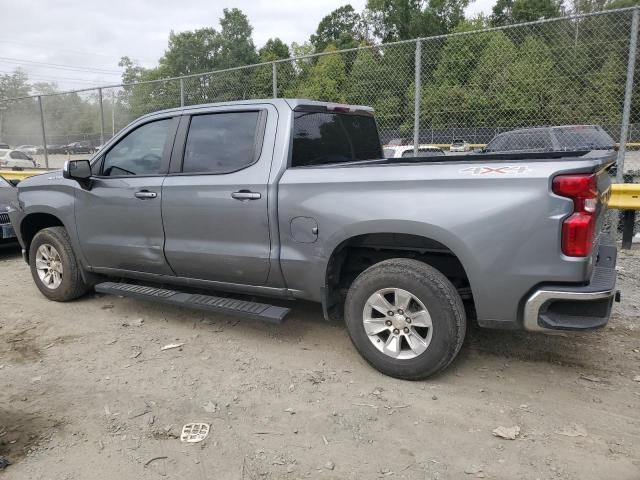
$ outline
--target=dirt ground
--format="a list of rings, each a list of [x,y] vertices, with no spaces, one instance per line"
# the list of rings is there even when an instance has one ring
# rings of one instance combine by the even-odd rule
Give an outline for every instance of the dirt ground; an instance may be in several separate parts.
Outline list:
[[[444,374],[424,382],[405,382],[382,376],[367,365],[352,348],[343,324],[325,324],[317,305],[298,303],[284,325],[274,326],[116,297],[93,295],[66,305],[47,301],[38,293],[16,248],[0,250],[0,379],[0,453],[13,463],[0,474],[3,479],[142,479],[175,478],[206,479],[474,479],[640,479],[640,250],[621,255],[619,283],[623,297],[606,329],[599,332],[552,337],[471,328],[460,356]],[[183,424],[195,421],[210,423],[212,431],[203,443],[186,444],[177,439]],[[497,426],[521,428],[516,440],[499,439],[491,433]],[[161,351],[162,345],[184,342],[183,347]]]

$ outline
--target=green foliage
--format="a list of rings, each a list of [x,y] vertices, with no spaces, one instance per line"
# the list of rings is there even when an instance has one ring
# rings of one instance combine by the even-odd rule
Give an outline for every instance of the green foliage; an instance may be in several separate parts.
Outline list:
[[[514,23],[530,22],[544,18],[551,18],[560,16],[561,12],[561,3],[556,0],[514,0],[512,7],[512,17]]]
[[[289,48],[283,41],[276,37],[277,38],[270,38],[265,44],[259,51],[260,61],[263,62],[289,58],[291,56]]]
[[[469,5],[469,0],[368,0],[367,5],[371,26],[374,34],[383,42],[416,38],[448,33],[452,31],[464,18],[464,9]]]
[[[347,77],[345,71],[345,64],[341,55],[331,54],[336,51],[335,47],[329,46],[325,51],[328,55],[321,56],[315,64],[310,69],[307,76],[301,84],[296,87],[294,91],[289,91],[289,96],[298,96],[311,99],[338,102],[345,102],[346,98],[344,88]]]
[[[313,45],[316,52],[322,52],[331,44],[339,50],[356,47],[363,38],[361,33],[362,27],[362,20],[359,14],[357,14],[351,5],[348,4],[336,9],[322,19],[317,28],[315,34],[311,35],[310,42]]]

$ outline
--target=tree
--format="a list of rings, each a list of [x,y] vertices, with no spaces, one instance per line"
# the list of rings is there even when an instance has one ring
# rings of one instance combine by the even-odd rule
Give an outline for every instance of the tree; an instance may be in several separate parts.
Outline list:
[[[223,16],[220,20],[221,30],[219,37],[220,44],[219,57],[216,62],[216,68],[229,68],[244,65],[250,65],[258,62],[258,55],[251,36],[253,28],[249,23],[247,16],[240,10],[236,8],[228,9],[223,9]]]
[[[321,52],[325,50],[329,44],[332,44],[339,50],[357,47],[359,43],[363,39],[361,19],[360,15],[356,13],[351,5],[347,4],[334,10],[320,21],[315,34],[311,35],[310,42],[314,47],[316,52]]]
[[[264,46],[259,50],[259,55],[262,62],[289,58],[291,54],[288,46],[277,37],[268,39]]]
[[[514,0],[512,6],[512,17],[513,23],[529,22],[545,18],[551,18],[560,16],[562,9],[562,2],[555,0]]]
[[[221,38],[214,28],[203,28],[195,30],[176,33],[172,31],[169,36],[168,47],[159,63],[159,68],[164,76],[170,77],[194,74],[214,70],[217,66],[216,55],[221,46]]]
[[[497,0],[492,9],[492,14],[490,18],[490,22],[492,26],[502,26],[514,23],[513,20],[513,15],[512,11],[513,7],[513,0]]]
[[[469,0],[368,0],[367,7],[369,13],[367,17],[371,19],[374,34],[383,42],[416,38],[448,33],[454,29],[464,18],[464,9],[469,5]]]
[[[341,54],[336,53],[336,48],[331,45],[325,50],[326,55],[321,56],[315,64],[311,68],[308,75],[296,89],[292,96],[301,96],[308,99],[338,102],[345,102],[344,85],[346,80],[345,67]]]

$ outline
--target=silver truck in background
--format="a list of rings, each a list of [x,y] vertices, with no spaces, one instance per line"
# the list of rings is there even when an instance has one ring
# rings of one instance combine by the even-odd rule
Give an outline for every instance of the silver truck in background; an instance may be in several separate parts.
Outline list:
[[[20,183],[10,215],[37,287],[50,300],[69,301],[91,290],[279,322],[289,309],[264,303],[204,294],[202,290],[315,301],[321,304],[326,318],[343,318],[354,345],[369,363],[386,374],[405,379],[423,379],[447,367],[462,346],[469,317],[484,327],[554,332],[598,328],[607,323],[615,293],[616,248],[600,234],[610,181],[606,172],[616,159],[614,150],[513,154],[488,154],[384,159],[372,109],[304,100],[274,99],[193,106],[144,115],[123,130],[88,161],[69,161],[63,170],[29,178]]]

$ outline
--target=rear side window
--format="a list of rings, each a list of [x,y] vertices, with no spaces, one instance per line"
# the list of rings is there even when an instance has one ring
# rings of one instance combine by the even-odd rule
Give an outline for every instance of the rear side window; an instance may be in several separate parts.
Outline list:
[[[601,127],[593,126],[574,126],[572,127],[558,127],[553,129],[558,145],[561,150],[580,150],[603,149],[610,149],[614,148],[615,144],[613,140]]]
[[[192,117],[187,138],[182,169],[183,173],[204,173],[221,174],[234,172],[247,167],[256,161],[260,152],[258,146],[259,141],[258,128],[260,112],[256,111],[232,112],[199,115]]]
[[[292,156],[292,167],[309,166],[365,160],[382,158],[382,150],[375,121],[373,116],[336,113],[314,112],[295,112],[294,120]]]
[[[549,151],[553,150],[553,146],[549,132],[546,130],[534,131],[507,133],[501,135],[493,139],[488,145],[486,150],[495,152],[506,151],[517,151],[536,150]]]

